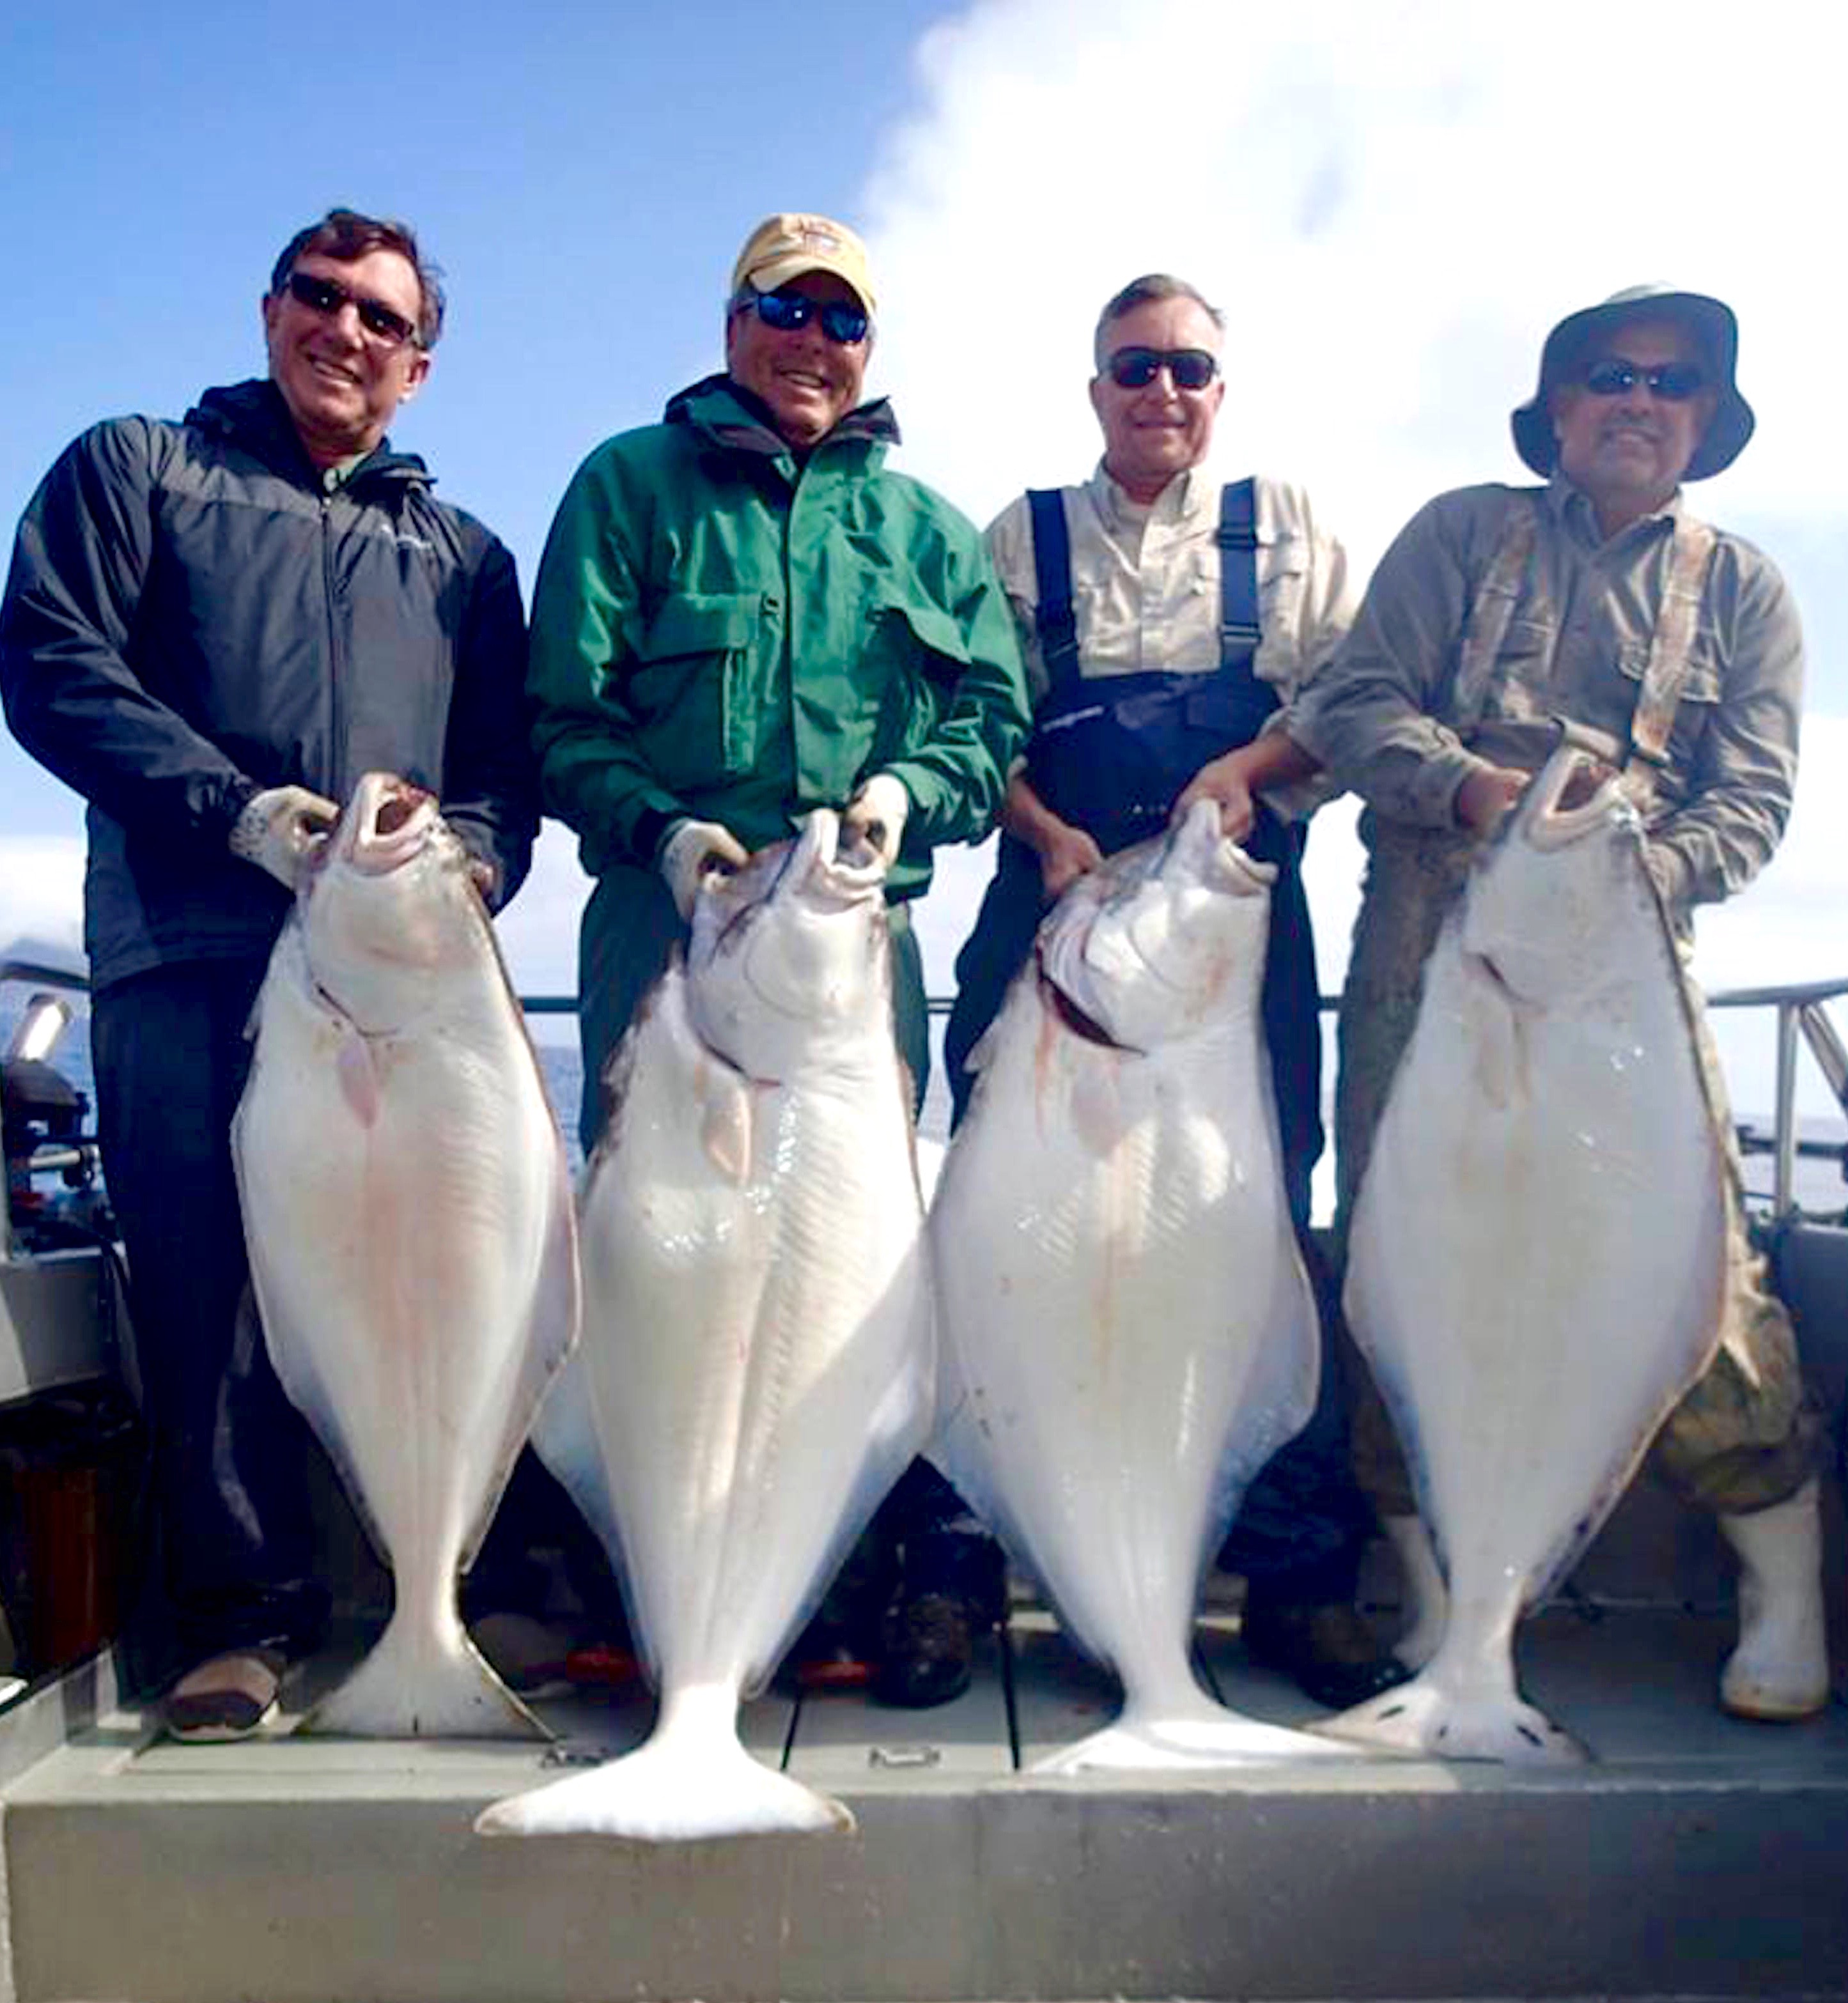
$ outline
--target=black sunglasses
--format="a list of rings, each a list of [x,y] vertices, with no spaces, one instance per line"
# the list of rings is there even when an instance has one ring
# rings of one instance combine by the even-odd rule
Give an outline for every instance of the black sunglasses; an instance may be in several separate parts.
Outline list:
[[[1209,351],[1196,348],[1160,350],[1143,347],[1126,347],[1111,355],[1104,367],[1115,385],[1129,390],[1146,387],[1165,367],[1178,390],[1189,391],[1203,390],[1213,381],[1218,372],[1218,360]]]
[[[303,307],[329,318],[336,316],[345,305],[352,304],[364,330],[380,342],[396,347],[415,341],[417,330],[413,323],[378,299],[355,293],[336,281],[298,271],[291,272],[285,283],[291,296]]]
[[[870,319],[863,307],[842,301],[819,302],[800,292],[782,291],[764,292],[749,288],[737,295],[737,310],[754,309],[761,323],[778,331],[795,331],[807,325],[812,318],[818,320],[825,337],[837,345],[855,346],[866,339]]]
[[[1677,362],[1645,368],[1619,356],[1598,360],[1586,366],[1582,378],[1585,389],[1599,397],[1612,397],[1628,393],[1641,383],[1656,397],[1668,401],[1685,401],[1698,393],[1706,383],[1703,372],[1697,365]]]

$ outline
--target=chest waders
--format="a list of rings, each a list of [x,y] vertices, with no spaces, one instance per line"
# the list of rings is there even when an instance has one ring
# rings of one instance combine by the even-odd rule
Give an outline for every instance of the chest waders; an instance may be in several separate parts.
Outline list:
[[[1248,479],[1224,488],[1216,538],[1220,552],[1220,666],[1211,673],[1154,670],[1085,680],[1080,673],[1067,521],[1061,493],[1043,490],[1029,493],[1036,577],[1036,628],[1050,683],[1026,750],[1026,778],[1059,818],[1088,832],[1107,855],[1162,831],[1178,792],[1209,760],[1251,741],[1277,706],[1276,690],[1256,676],[1252,665],[1259,640],[1254,483]]]
[[[1106,855],[1161,832],[1179,793],[1209,760],[1251,742],[1279,705],[1277,691],[1253,671],[1260,634],[1255,482],[1247,478],[1224,488],[1217,537],[1220,555],[1220,666],[1209,672],[1153,671],[1085,679],[1080,673],[1068,525],[1061,492],[1029,492],[1034,554],[1037,632],[1050,684],[1027,748],[1025,776],[1055,813],[1090,834]],[[1307,1228],[1311,1169],[1321,1152],[1319,1002],[1310,921],[1300,872],[1303,834],[1260,802],[1246,852],[1276,866],[1262,1005],[1277,1104],[1285,1180],[1293,1218]],[[957,961],[957,994],[944,1046],[955,1113],[959,1119],[973,1084],[966,1061],[1028,955],[1047,904],[1038,854],[1003,831],[997,869],[973,931]]]

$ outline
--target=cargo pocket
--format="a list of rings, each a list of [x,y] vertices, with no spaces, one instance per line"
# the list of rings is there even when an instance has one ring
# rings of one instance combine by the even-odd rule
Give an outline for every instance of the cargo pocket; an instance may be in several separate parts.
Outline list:
[[[692,791],[751,771],[757,749],[756,706],[747,699],[747,663],[765,616],[761,594],[677,595],[663,603],[632,639],[632,659],[624,682],[624,697],[635,722],[638,742],[664,785],[674,791]]]
[[[872,609],[877,648],[885,663],[875,736],[866,764],[874,766],[901,756],[928,742],[950,708],[971,659],[967,641],[957,622],[947,613],[927,606],[887,603]]]
[[[1255,665],[1267,680],[1274,678],[1273,657],[1289,664],[1300,662],[1304,636],[1304,602],[1308,582],[1311,553],[1300,537],[1285,535],[1267,540],[1261,533],[1257,560],[1258,572],[1258,621],[1261,638]]]
[[[1481,722],[1544,722],[1556,714],[1558,703],[1552,687],[1557,641],[1557,627],[1549,620],[1518,615],[1510,619],[1492,666],[1479,714]]]

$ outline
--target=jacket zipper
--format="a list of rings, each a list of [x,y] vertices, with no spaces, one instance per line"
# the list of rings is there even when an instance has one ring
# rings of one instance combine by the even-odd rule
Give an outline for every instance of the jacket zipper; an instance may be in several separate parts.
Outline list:
[[[324,493],[320,498],[322,571],[328,627],[328,699],[326,789],[336,795],[344,789],[346,776],[341,769],[342,692],[344,671],[339,624],[336,613],[335,572],[333,560],[334,530],[331,517],[334,495]]]

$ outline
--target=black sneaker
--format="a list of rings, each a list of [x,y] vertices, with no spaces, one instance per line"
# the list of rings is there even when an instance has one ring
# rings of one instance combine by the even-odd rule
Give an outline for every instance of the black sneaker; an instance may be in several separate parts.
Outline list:
[[[894,1601],[881,1623],[880,1656],[873,1678],[873,1694],[880,1702],[899,1708],[920,1708],[943,1704],[961,1695],[969,1687],[972,1677],[974,1641],[978,1624],[970,1602],[957,1594],[933,1592]]]
[[[1249,1660],[1290,1677],[1312,1701],[1332,1711],[1346,1711],[1408,1680],[1411,1672],[1391,1652],[1383,1648],[1358,1610],[1346,1602],[1309,1605],[1248,1599],[1240,1629]]]

